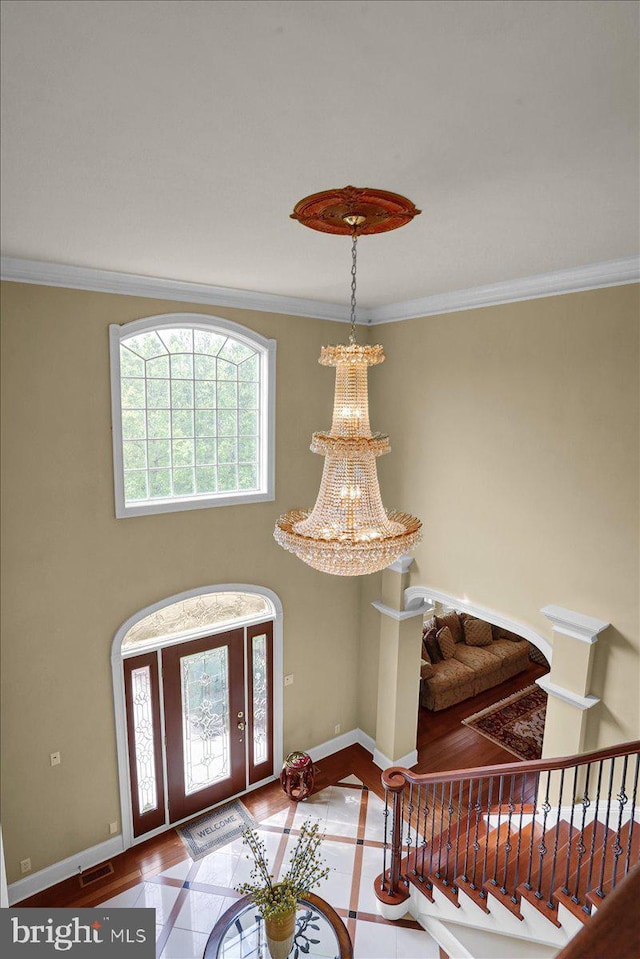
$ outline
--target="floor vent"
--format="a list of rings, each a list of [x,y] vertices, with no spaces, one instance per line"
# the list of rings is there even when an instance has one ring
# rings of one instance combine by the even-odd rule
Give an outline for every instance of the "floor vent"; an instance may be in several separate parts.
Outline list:
[[[81,887],[85,887],[115,872],[112,864],[110,861],[109,863],[102,865],[81,874],[79,878]]]

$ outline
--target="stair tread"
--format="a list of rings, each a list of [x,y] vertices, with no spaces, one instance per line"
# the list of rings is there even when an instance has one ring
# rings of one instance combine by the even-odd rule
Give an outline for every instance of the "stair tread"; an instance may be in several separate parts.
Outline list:
[[[534,845],[539,842],[542,835],[542,827],[538,822],[528,823],[521,831],[520,853],[517,857],[517,838],[514,836],[514,848],[510,854],[505,882],[504,867],[504,859],[502,865],[502,869],[498,871],[497,882],[495,886],[491,879],[485,882],[485,890],[499,901],[519,919],[523,918],[519,905],[520,897],[515,890],[517,874],[518,881],[526,874],[532,830],[534,830]],[[506,892],[501,892],[502,888],[506,888]]]
[[[585,850],[580,864],[578,854],[579,837],[573,843],[572,859],[569,876],[565,887],[566,871],[565,865],[564,877],[553,892],[553,897],[556,902],[560,903],[578,918],[584,921],[590,914],[583,909],[590,878],[589,862],[593,851],[594,863],[599,862],[605,842],[609,842],[615,834],[601,822],[595,821],[584,832],[583,843]],[[591,886],[598,874],[594,868],[591,874]]]
[[[613,888],[613,876],[615,860],[614,849],[617,832],[610,829],[606,844],[605,861],[605,867],[601,885],[600,881],[602,860],[599,856],[594,867],[590,890],[585,893],[585,901],[591,906],[599,906]],[[616,873],[616,886],[623,878],[627,854],[631,820],[622,827],[620,834],[620,844],[623,850],[619,857]],[[640,859],[640,823],[635,821],[631,834],[631,850],[629,868],[633,867]]]
[[[458,875],[455,880],[456,885],[460,888],[485,912],[490,912],[486,902],[487,898],[486,892],[482,886],[482,875],[485,868],[485,849],[488,843],[485,878],[489,870],[493,870],[493,860],[495,855],[496,831],[494,828],[480,844],[476,859],[475,882],[475,889],[472,884],[474,878],[472,865],[470,865],[466,879],[462,875]],[[500,848],[509,832],[507,824],[505,823],[500,825],[500,835],[498,842]]]
[[[547,852],[544,857],[542,865],[542,871],[540,871],[540,858],[537,846],[534,841],[531,876],[531,888],[527,888],[525,881],[518,885],[517,894],[528,902],[541,912],[555,925],[561,927],[556,915],[557,908],[551,896],[552,874],[557,873],[559,864],[565,860],[569,846],[569,836],[575,837],[577,830],[564,820],[560,820],[556,825],[546,832],[544,839]],[[558,842],[554,868],[554,858],[553,851],[556,846],[556,834],[558,838]],[[550,900],[554,905],[549,907]]]

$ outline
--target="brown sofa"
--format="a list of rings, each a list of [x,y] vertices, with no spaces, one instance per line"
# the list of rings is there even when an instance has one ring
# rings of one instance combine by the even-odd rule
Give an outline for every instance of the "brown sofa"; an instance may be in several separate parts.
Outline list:
[[[530,644],[517,635],[464,614],[451,611],[445,615],[434,617],[426,622],[423,631],[423,658],[420,699],[421,705],[432,711],[438,711],[460,702],[502,682],[528,668]],[[465,631],[465,620],[483,624],[482,631],[490,637],[489,645],[471,645],[465,641],[465,634],[470,641],[471,626]],[[441,656],[438,634],[447,625],[455,643],[455,650],[452,657],[445,659]]]

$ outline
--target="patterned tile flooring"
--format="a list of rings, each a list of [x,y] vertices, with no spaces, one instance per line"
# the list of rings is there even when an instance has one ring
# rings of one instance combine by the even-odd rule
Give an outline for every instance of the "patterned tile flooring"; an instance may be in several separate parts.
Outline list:
[[[355,777],[350,777],[313,795],[309,800],[281,811],[259,823],[258,828],[276,877],[287,868],[288,854],[305,819],[318,820],[325,834],[322,850],[331,871],[324,883],[314,891],[332,905],[347,925],[354,947],[354,959],[438,959],[438,945],[409,915],[392,924],[377,913],[372,881],[382,871],[383,803]],[[249,877],[250,866],[239,838],[196,862],[188,859],[103,903],[116,907],[152,907],[156,909],[157,959],[198,959],[202,956],[208,936],[217,919],[239,897],[234,887]]]

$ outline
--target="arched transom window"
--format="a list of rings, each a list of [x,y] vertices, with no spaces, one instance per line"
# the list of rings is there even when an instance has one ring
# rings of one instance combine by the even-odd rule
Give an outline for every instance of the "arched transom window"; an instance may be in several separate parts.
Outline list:
[[[111,340],[116,516],[122,516],[273,499],[273,412],[275,343],[229,321],[196,314],[173,314],[111,327]]]

